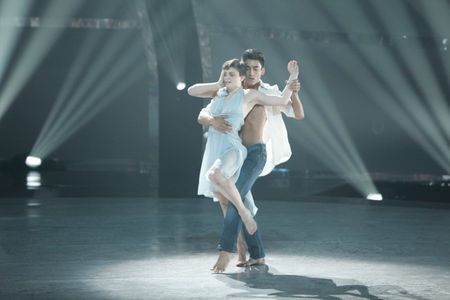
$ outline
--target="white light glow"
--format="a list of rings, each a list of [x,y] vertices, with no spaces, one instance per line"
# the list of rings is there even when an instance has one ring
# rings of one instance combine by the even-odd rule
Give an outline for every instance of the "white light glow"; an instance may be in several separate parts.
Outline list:
[[[32,156],[28,156],[25,162],[28,167],[33,167],[31,168],[39,167],[41,165],[42,161],[40,158]]]
[[[36,207],[41,206],[41,203],[39,199],[38,199],[30,198],[32,199],[28,199],[27,202],[27,206],[32,207]]]
[[[368,200],[378,201],[382,201],[383,199],[382,194],[378,193],[370,193],[372,194],[368,194],[366,198]]]
[[[41,183],[39,182],[27,182],[27,187],[30,188],[37,188],[41,187]]]
[[[27,178],[27,182],[40,182],[41,180],[41,176],[39,172],[35,171],[30,171],[29,173],[28,171]]]
[[[186,85],[184,82],[178,82],[177,87],[176,85],[177,90],[181,90],[180,91],[184,89],[185,89]]]
[[[28,172],[26,180],[26,185],[28,189],[36,189],[41,187],[41,174],[37,171],[31,171],[29,172]],[[36,205],[28,203],[28,206],[39,206],[37,205]]]

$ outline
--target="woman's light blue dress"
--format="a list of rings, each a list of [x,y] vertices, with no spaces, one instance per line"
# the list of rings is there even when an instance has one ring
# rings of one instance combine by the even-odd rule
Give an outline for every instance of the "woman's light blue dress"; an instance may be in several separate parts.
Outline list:
[[[225,88],[221,88],[216,97],[214,97],[206,108],[214,116],[227,115],[226,120],[232,125],[232,131],[227,133],[223,133],[216,130],[213,126],[209,126],[206,145],[203,156],[199,178],[198,195],[214,198],[214,193],[216,190],[213,185],[208,179],[208,174],[213,167],[218,167],[227,178],[231,178],[233,182],[236,182],[247,153],[245,146],[243,146],[239,135],[239,131],[244,123],[243,109],[244,93],[243,89],[239,88],[232,96],[226,99],[228,93]],[[216,201],[219,199],[213,199]]]

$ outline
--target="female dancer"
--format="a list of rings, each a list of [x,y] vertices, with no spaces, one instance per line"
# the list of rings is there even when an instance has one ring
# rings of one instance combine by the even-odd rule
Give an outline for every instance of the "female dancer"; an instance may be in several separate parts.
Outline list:
[[[245,117],[255,105],[281,106],[287,104],[293,91],[285,87],[281,96],[268,96],[256,90],[244,90],[241,85],[245,77],[245,65],[237,59],[231,59],[224,63],[219,81],[215,83],[201,83],[195,84],[188,89],[189,95],[197,97],[214,97],[208,106],[212,116],[224,116],[232,127],[231,132],[223,133],[210,126],[208,130],[208,137],[203,156],[198,187],[198,194],[210,197],[225,204],[224,198],[230,200],[236,208],[249,234],[254,234],[257,226],[250,211],[244,205],[242,199],[235,185],[241,167],[246,156],[246,148],[242,145],[239,135],[239,131],[244,122]],[[290,81],[297,78],[289,78],[287,86],[288,88]]]

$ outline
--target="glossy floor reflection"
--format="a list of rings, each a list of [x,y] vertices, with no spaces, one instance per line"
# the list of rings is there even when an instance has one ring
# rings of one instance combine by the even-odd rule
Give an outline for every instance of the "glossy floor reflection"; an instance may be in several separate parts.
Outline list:
[[[225,298],[252,299],[450,299],[450,241],[448,233],[450,226],[450,205],[423,205],[403,203],[399,206],[352,199],[311,198],[294,201],[270,200],[260,201],[258,221],[266,246],[266,265],[244,269],[231,265],[225,274],[211,274],[209,270],[218,255],[215,249],[221,227],[221,213],[217,204],[202,198],[169,199],[131,198],[43,198],[3,198],[0,202],[0,299],[221,299]]]

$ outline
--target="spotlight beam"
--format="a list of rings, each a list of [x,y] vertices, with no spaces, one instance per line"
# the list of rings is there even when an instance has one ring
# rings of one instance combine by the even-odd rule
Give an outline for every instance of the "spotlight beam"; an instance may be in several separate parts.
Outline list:
[[[380,99],[378,103],[383,110],[389,115],[420,145],[440,164],[444,166],[447,165],[446,160],[440,153],[433,144],[428,141],[430,137],[428,132],[424,131],[423,126],[417,125],[422,122],[419,115],[415,117],[413,115],[405,113],[405,109],[409,111],[408,102],[411,98],[415,98],[414,96],[406,97],[403,94],[399,95],[388,82],[394,82],[396,78],[388,78],[382,74],[389,74],[389,72],[378,70],[377,66],[384,65],[388,62],[377,61],[373,61],[373,56],[365,53],[362,51],[358,53],[363,56],[362,60],[366,65],[368,69],[362,69],[358,72],[360,77],[372,77],[374,80],[370,82],[359,80],[354,75],[354,82],[359,84],[365,91],[371,91],[372,94],[377,93],[376,99]],[[342,64],[342,68],[346,68],[344,62],[337,62]],[[411,105],[416,107],[415,104],[411,104]],[[420,119],[418,122],[416,118]]]
[[[434,115],[433,119],[442,132],[447,140],[447,145],[439,148],[444,149],[450,149],[450,122],[450,109],[443,91],[442,86],[438,86],[438,80],[436,80],[436,74],[439,70],[441,75],[448,75],[448,69],[446,67],[441,55],[437,55],[440,64],[438,70],[433,70],[430,61],[431,58],[425,56],[425,52],[420,51],[415,55],[419,56],[414,58],[410,52],[405,52],[405,60],[414,61],[416,64],[405,64],[409,69],[411,74],[421,74],[420,79],[413,75],[414,86],[417,86],[428,101],[427,102],[431,109]],[[411,14],[404,14],[403,18],[409,22],[410,26],[419,27],[412,18]],[[430,28],[434,28],[424,21],[421,23],[426,23]],[[447,7],[447,13],[450,13],[450,11]],[[412,10],[410,6],[407,7]],[[434,16],[432,20],[436,19]],[[449,18],[445,18],[446,21]],[[433,54],[437,54],[434,51]]]
[[[373,192],[377,190],[375,186],[367,175],[367,173],[362,173],[352,165],[349,166],[348,163],[343,162],[335,150],[336,146],[326,140],[322,135],[323,131],[332,129],[328,128],[317,132],[317,134],[313,134],[305,132],[301,137],[296,135],[291,135],[291,138],[305,146],[307,150],[322,162],[340,175],[344,175],[346,180],[363,195],[366,195],[369,191]],[[291,125],[299,130],[302,128],[297,124]],[[313,118],[311,115],[311,108],[308,114]],[[316,130],[321,127],[312,127]],[[312,97],[308,97],[309,99],[313,99]]]
[[[340,144],[336,143],[335,138],[333,125],[325,125],[319,121],[324,117],[317,113],[317,108],[313,108],[311,107],[308,114],[310,115],[309,119],[313,128],[312,132],[304,132],[301,137],[294,135],[290,135],[296,140],[303,144],[309,151],[311,153],[332,169],[341,174],[352,174],[350,182],[354,187],[364,195],[370,192],[376,191],[376,189],[370,178],[366,175],[367,171],[357,166],[352,160],[349,155]],[[309,99],[318,99],[313,95],[306,97]],[[300,131],[300,124],[294,124],[295,127],[298,127],[298,131]],[[360,177],[354,180],[356,175]],[[363,181],[360,179],[366,179]]]
[[[58,131],[62,131],[62,128],[65,128],[69,122],[71,123],[75,122],[78,114],[73,112],[81,111],[85,108],[88,102],[86,100],[83,105],[79,103],[88,97],[89,97],[89,92],[94,93],[99,86],[93,87],[97,84],[107,79],[111,75],[111,71],[107,69],[112,67],[116,69],[117,65],[121,65],[128,60],[126,59],[120,59],[118,64],[113,61],[120,57],[120,53],[128,53],[123,49],[126,47],[130,47],[129,41],[131,37],[130,36],[122,37],[124,36],[115,37],[108,40],[108,43],[104,46],[100,52],[106,53],[99,57],[90,68],[91,70],[76,88],[74,95],[67,100],[67,104],[62,112],[58,116],[53,125],[42,139],[41,144],[48,144],[48,140],[56,136]],[[90,52],[90,50],[86,50],[82,53]],[[81,56],[80,60],[85,61]],[[94,89],[94,91],[89,91],[89,89]],[[126,54],[131,56],[131,53]]]
[[[0,118],[1,119],[12,103],[20,91],[27,82],[37,67],[41,62],[62,32],[62,28],[56,28],[51,30],[47,29],[39,28],[31,38],[23,49],[25,49],[22,53],[18,62],[11,75],[7,80],[5,85],[5,89],[0,92]],[[47,5],[43,19],[56,15],[62,18],[66,18],[76,10],[80,5],[81,1],[62,1],[54,0]]]
[[[426,2],[417,2],[421,7],[421,11],[423,11],[427,17],[426,20],[429,25],[432,29],[432,32],[436,32],[439,37],[444,38],[450,38],[449,33],[447,29],[450,28],[450,20],[448,17],[450,13],[450,2],[438,1],[430,1]],[[450,78],[450,70],[446,64],[442,63],[443,68],[446,74],[446,78]],[[441,53],[441,61],[445,61],[442,58],[443,55]]]
[[[410,74],[421,74],[422,69],[416,68],[418,72],[411,68],[422,58],[422,65],[429,61],[422,56],[420,59],[415,58],[409,53],[400,53],[391,47],[381,49],[386,53],[380,55],[380,48],[373,54],[367,49],[353,45],[355,53],[367,67],[375,78],[379,89],[385,91],[386,95],[377,97],[379,105],[417,142],[437,162],[447,171],[450,165],[448,146],[442,132],[448,132],[448,115],[443,124],[442,120],[445,114],[446,108],[438,113],[442,115],[438,117],[431,116],[427,109],[419,100],[414,92],[416,83],[420,83],[422,94],[433,97],[429,90],[422,81],[422,76],[416,76],[408,81],[404,79],[411,76],[405,76],[405,69],[409,70]],[[356,2],[365,17],[360,22],[366,22],[368,27],[380,28],[387,32],[383,19],[377,7],[368,2]],[[345,24],[337,21],[333,14],[329,12],[327,7],[323,6],[321,8],[326,15],[328,20],[337,28],[345,28]],[[434,103],[434,112],[443,106],[443,94],[435,96],[442,99]],[[375,87],[355,78],[355,82],[365,86],[366,90],[374,91]],[[426,71],[429,76],[428,80],[432,80],[431,71]],[[404,8],[400,7],[394,11],[403,12]],[[435,124],[435,119],[440,120],[440,125]],[[410,20],[410,16],[403,16],[403,19]],[[397,90],[391,86],[395,81]],[[400,105],[391,102],[394,98]],[[440,91],[435,85],[432,90]],[[393,4],[401,5],[401,3],[394,2]],[[399,62],[403,68],[400,70]],[[405,91],[409,95],[405,97]],[[341,67],[347,68],[346,64]],[[383,65],[383,70],[379,67]],[[403,90],[400,94],[398,90]],[[426,69],[430,70],[428,65]],[[336,62],[344,64],[340,61]],[[390,68],[387,72],[386,68]]]
[[[0,50],[0,88],[6,68],[6,67],[11,58],[11,55],[17,44],[19,38],[22,31],[21,28],[15,27],[8,27],[4,28],[0,27],[0,41],[2,41],[2,46]],[[2,1],[0,4],[0,11],[5,13],[5,15],[10,16],[20,16],[27,15],[30,9],[31,5],[31,0],[26,1]]]
[[[112,86],[108,89],[106,89],[107,93],[100,97],[93,98],[98,95],[93,96],[91,100],[99,100],[94,105],[87,110],[85,115],[81,118],[73,122],[61,131],[51,140],[46,144],[42,145],[41,149],[38,149],[37,153],[42,153],[46,157],[72,136],[77,131],[81,128],[95,116],[110,104],[111,102],[115,100],[123,93],[137,80],[140,75],[144,74],[144,66],[139,66],[137,71],[134,67],[134,72],[132,76],[127,76],[125,80],[117,84]]]
[[[330,100],[334,98],[329,94],[328,89],[322,87],[326,86],[326,82],[322,79],[320,73],[315,68],[311,68],[309,71],[308,77],[312,79],[317,84],[317,88],[311,90],[311,92],[315,94],[313,99],[318,99],[314,103],[320,106],[318,110],[319,112],[324,114],[326,117],[316,118],[312,118],[314,122],[318,122],[317,124],[318,128],[324,128],[326,129],[321,131],[325,138],[325,141],[331,141],[330,144],[333,145],[333,149],[340,153],[342,161],[348,161],[348,167],[352,166],[355,169],[362,173],[367,173],[367,170],[351,138],[349,133],[344,124],[337,108],[333,101]],[[326,121],[330,126],[325,127],[319,125]]]
[[[434,121],[434,118],[429,114],[427,110],[420,102],[414,93],[414,86],[408,85],[405,79],[405,74],[399,68],[399,62],[394,61],[393,56],[388,54],[383,56],[390,61],[382,65],[392,69],[387,72],[384,69],[384,74],[393,78],[392,82],[399,84],[402,91],[401,95],[396,91],[393,92],[397,99],[401,101],[405,109],[406,108],[416,123],[422,124],[420,127],[424,134],[425,139],[431,139],[434,148],[440,153],[439,157],[431,156],[437,161],[447,161],[442,166],[447,170],[450,163],[450,154],[444,138],[441,131]],[[377,24],[383,24],[380,12],[371,5],[371,3],[366,3],[373,8],[367,18]],[[415,58],[412,62],[405,61],[405,55],[410,55],[408,52],[399,54],[395,48],[389,48],[396,53],[395,57],[400,60],[401,65],[408,67],[411,63],[417,63]],[[420,142],[421,145],[425,145],[427,140]],[[405,19],[411,21],[410,17],[404,16]],[[407,92],[410,97],[405,97],[405,92]],[[419,82],[420,80],[414,78],[414,82]],[[417,74],[417,72],[411,72],[411,74]],[[431,147],[426,146],[426,150]],[[421,58],[425,61],[428,59]],[[414,105],[410,105],[412,101]],[[401,8],[399,11],[403,11]]]
[[[168,63],[161,68],[175,84],[179,81],[184,79],[185,65],[184,58],[185,57],[179,54],[179,47],[183,47],[185,41],[187,37],[179,33],[183,28],[183,22],[179,22],[185,12],[182,5],[176,5],[169,8],[167,4],[162,4],[156,12],[154,12],[150,15],[150,19],[154,32],[154,36],[156,39],[155,44],[164,50],[159,52],[164,56],[163,59]]]
[[[344,147],[338,140],[334,131],[334,120],[328,120],[326,125],[319,120],[323,120],[328,117],[329,113],[324,113],[321,108],[318,109],[311,109],[309,113],[312,116],[308,119],[311,119],[310,123],[314,126],[315,130],[314,130],[317,135],[313,135],[312,138],[316,143],[321,143],[324,148],[320,150],[328,153],[328,157],[333,159],[338,165],[342,165],[338,169],[355,171],[357,168],[347,152],[346,154]],[[311,99],[321,99],[311,91]],[[317,102],[324,101],[322,98],[321,100],[317,100]],[[324,111],[327,112],[328,110]]]
[[[34,152],[44,158],[59,145],[69,137],[74,132],[74,128],[78,129],[102,109],[111,101],[117,97],[110,93],[108,94],[111,99],[101,97],[109,90],[124,90],[130,83],[130,78],[136,81],[136,77],[128,74],[135,74],[135,66],[140,66],[139,61],[139,57],[137,52],[137,46],[132,46],[124,58],[119,59],[117,64],[113,65],[106,76],[99,81],[95,90],[91,92],[77,108],[71,112],[70,116],[63,122],[54,127],[38,146],[37,144]],[[125,85],[120,82],[125,82]]]
[[[310,80],[309,98],[313,100],[309,109],[309,123],[313,126],[313,130],[304,132],[301,138],[294,135],[290,136],[299,141],[306,139],[311,142],[304,143],[310,152],[320,159],[325,164],[342,174],[351,174],[355,176],[347,177],[349,183],[364,195],[376,192],[376,188],[369,176],[367,176],[368,172],[343,122],[339,112],[326,88],[327,83],[322,78],[319,72],[320,71],[313,67],[308,70],[308,80]]]
[[[426,116],[427,112],[423,110],[422,115],[413,115],[404,112],[411,109],[411,105],[417,108],[420,102],[412,101],[413,104],[408,105],[408,100],[417,98],[409,93],[407,98],[403,93],[399,94],[392,86],[392,82],[396,82],[396,77],[389,78],[391,73],[396,71],[390,70],[388,71],[379,69],[379,66],[384,66],[387,64],[395,64],[392,60],[388,61],[378,60],[374,60],[375,55],[368,50],[364,51],[356,47],[355,54],[352,59],[359,56],[360,60],[367,68],[361,68],[357,79],[356,74],[349,72],[349,76],[353,78],[353,81],[361,86],[363,90],[371,91],[372,95],[379,93],[375,98],[379,100],[378,105],[384,110],[420,145],[439,163],[444,166],[448,165],[432,141],[427,140],[435,134],[424,130],[423,126],[418,126],[419,122],[423,122],[421,116]],[[344,59],[336,62],[339,68],[345,69],[347,65]],[[374,78],[369,82],[360,80],[360,77]],[[388,53],[379,57],[389,57]],[[406,89],[408,92],[408,87],[402,87],[401,90]],[[377,49],[377,55],[381,51]]]
[[[69,93],[73,90],[76,83],[83,71],[87,69],[85,67],[92,53],[96,48],[100,40],[92,33],[83,41],[83,46],[76,59],[73,63],[69,72],[64,82],[63,86],[58,94],[55,104],[52,108],[40,133],[31,152],[34,154],[36,146],[42,144],[47,136],[52,133],[50,128],[57,128],[59,123],[61,123],[66,117],[69,110],[65,104],[69,97]]]

